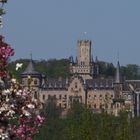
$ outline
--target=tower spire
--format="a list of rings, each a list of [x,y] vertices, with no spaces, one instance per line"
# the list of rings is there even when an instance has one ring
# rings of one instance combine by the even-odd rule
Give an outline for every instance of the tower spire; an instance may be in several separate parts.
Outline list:
[[[120,83],[120,65],[118,60],[117,64],[116,71],[115,83]]]

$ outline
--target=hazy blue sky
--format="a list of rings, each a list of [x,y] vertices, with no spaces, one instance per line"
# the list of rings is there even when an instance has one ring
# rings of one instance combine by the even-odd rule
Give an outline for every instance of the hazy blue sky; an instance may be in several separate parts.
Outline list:
[[[31,51],[34,59],[67,58],[71,55],[76,56],[76,47],[78,39],[89,39],[93,41],[93,48],[92,52],[95,59],[96,54],[100,60],[116,63],[117,59],[117,54],[119,50],[119,57],[121,65],[124,65],[130,63],[135,63],[140,65],[140,0],[9,0],[5,6],[7,13],[4,17],[4,28],[0,32],[6,36],[6,41],[14,48],[16,53],[13,59],[24,58],[28,58]],[[87,32],[86,36],[83,32]]]

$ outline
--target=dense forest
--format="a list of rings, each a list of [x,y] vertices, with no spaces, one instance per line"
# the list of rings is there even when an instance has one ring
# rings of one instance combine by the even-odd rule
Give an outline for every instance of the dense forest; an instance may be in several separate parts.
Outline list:
[[[43,74],[44,74],[49,78],[70,77],[69,68],[69,59],[61,59],[59,60],[55,59],[51,59],[49,60],[38,60],[34,61],[35,69]],[[134,64],[129,64],[125,66],[121,66],[120,69],[122,77],[128,79],[140,79],[140,69],[138,65]],[[20,73],[22,73],[24,71],[28,64],[30,60],[28,59],[20,59],[9,63],[9,67],[10,71],[15,77],[19,79],[20,77]],[[115,66],[111,63],[106,62],[102,61],[100,61],[98,62],[99,68],[99,73],[101,78],[114,77],[115,75]],[[17,71],[15,69],[17,63],[23,63],[23,67]]]
[[[97,114],[93,114],[91,110],[87,109],[84,105],[78,103],[74,103],[71,108],[68,112],[66,116],[62,117],[61,114],[62,110],[58,107],[56,105],[55,99],[53,98],[49,98],[46,106],[42,113],[46,116],[45,122],[38,134],[34,136],[34,140],[140,140],[140,118],[129,118],[127,112],[121,112],[119,117],[114,117],[113,115],[109,115],[105,113]]]

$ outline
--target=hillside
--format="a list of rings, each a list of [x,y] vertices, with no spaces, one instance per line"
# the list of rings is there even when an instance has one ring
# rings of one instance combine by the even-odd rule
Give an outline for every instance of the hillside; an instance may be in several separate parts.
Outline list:
[[[49,78],[69,77],[70,76],[69,67],[69,59],[61,59],[59,60],[55,59],[51,59],[49,60],[35,60],[34,63],[36,70],[44,74]],[[24,71],[28,64],[30,60],[28,59],[21,59],[14,61],[9,63],[9,64],[8,68],[13,75],[18,79],[20,79],[20,73],[22,73]],[[139,66],[135,64],[129,64],[125,66],[121,66],[121,75],[127,79],[140,79],[140,73]],[[99,66],[99,69],[100,77],[106,77],[104,78],[110,77],[114,77],[115,73],[115,66],[111,63],[106,62],[102,61],[100,61],[98,62]],[[18,63],[23,63],[23,67],[17,71],[15,70],[17,62]]]

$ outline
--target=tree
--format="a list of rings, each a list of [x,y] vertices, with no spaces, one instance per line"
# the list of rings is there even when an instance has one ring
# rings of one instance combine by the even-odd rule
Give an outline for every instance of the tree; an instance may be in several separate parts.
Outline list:
[[[132,79],[139,79],[140,78],[139,67],[138,65],[134,64],[128,64],[127,66],[123,66],[121,67],[121,71],[122,75],[126,77],[126,78],[131,80]]]
[[[44,118],[40,116],[37,112],[39,109],[39,102],[36,100],[32,98],[33,93],[30,89],[26,90],[22,88],[22,86],[18,83],[16,79],[11,76],[7,68],[8,61],[10,56],[14,55],[14,50],[6,43],[3,40],[4,37],[0,36],[0,139],[5,140],[32,140],[32,135],[36,134],[38,132],[38,128],[40,127],[43,122]]]
[[[47,119],[52,119],[59,118],[61,114],[62,110],[61,108],[57,106],[56,101],[57,100],[55,96],[49,96],[49,98],[48,98],[45,106],[46,106],[44,109],[44,113]]]

